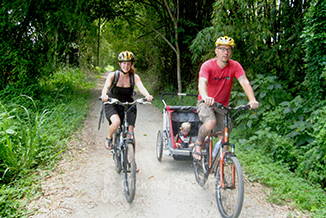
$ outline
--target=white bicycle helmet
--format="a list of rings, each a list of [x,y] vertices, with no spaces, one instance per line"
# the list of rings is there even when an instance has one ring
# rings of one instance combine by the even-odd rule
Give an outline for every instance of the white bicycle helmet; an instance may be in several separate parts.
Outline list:
[[[234,48],[236,44],[235,44],[233,39],[231,37],[225,36],[223,37],[219,37],[216,42],[215,44],[218,46],[221,45],[228,45],[232,47],[233,50]]]
[[[128,51],[122,51],[118,56],[118,61],[121,62],[127,62],[129,61],[133,62],[135,61],[134,54],[132,52]]]

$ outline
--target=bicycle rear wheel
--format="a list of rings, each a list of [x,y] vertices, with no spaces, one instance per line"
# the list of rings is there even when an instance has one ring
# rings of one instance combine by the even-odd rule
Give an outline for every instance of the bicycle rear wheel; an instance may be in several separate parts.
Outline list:
[[[240,214],[242,208],[244,195],[244,186],[243,175],[242,171],[241,166],[237,158],[233,155],[227,154],[224,161],[223,168],[223,179],[225,187],[223,188],[221,184],[220,177],[221,179],[221,172],[220,167],[218,164],[216,175],[216,197],[218,208],[223,218],[237,218]],[[233,174],[234,171],[234,177]]]
[[[119,147],[119,136],[115,134],[113,136],[114,147],[113,150],[113,159],[115,163],[116,166],[115,169],[117,173],[120,173],[122,169],[121,163],[120,150],[118,149]]]
[[[209,174],[209,166],[208,159],[209,149],[209,145],[208,147],[207,145],[203,147],[207,149],[202,149],[202,158],[200,162],[194,161],[194,167],[195,177],[197,182],[200,186],[204,186],[204,185],[207,181]]]
[[[128,143],[125,149],[124,154],[124,188],[125,196],[128,202],[130,203],[134,200],[136,188],[136,170],[135,155],[133,147],[134,146],[130,143]]]

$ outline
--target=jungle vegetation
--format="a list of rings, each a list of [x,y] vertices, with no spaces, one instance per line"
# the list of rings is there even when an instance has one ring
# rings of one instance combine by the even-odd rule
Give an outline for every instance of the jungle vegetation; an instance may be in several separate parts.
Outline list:
[[[163,92],[177,92],[198,93],[197,87],[198,73],[201,63],[214,56],[214,43],[217,37],[226,35],[234,38],[236,45],[232,58],[241,63],[254,89],[260,108],[236,118],[233,139],[238,146],[238,154],[249,180],[259,182],[271,189],[270,201],[279,204],[286,204],[310,217],[325,217],[326,213],[326,105],[326,52],[326,0],[191,0],[112,0],[108,1],[96,0],[41,0],[35,1],[14,0],[1,2],[0,25],[0,162],[0,217],[26,217],[34,211],[26,208],[29,200],[41,194],[39,180],[43,178],[46,171],[54,169],[55,163],[68,148],[67,141],[78,128],[88,113],[87,101],[98,76],[111,68],[117,69],[117,55],[124,50],[132,51],[136,57],[136,70],[142,77],[145,84],[156,97]],[[233,106],[247,102],[246,97],[236,81],[230,102]]]

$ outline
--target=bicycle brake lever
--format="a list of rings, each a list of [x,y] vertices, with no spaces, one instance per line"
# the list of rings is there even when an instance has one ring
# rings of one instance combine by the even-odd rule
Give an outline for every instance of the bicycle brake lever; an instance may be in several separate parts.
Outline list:
[[[243,106],[243,110],[250,110],[251,109],[249,104]]]
[[[223,108],[225,106],[223,104],[216,102],[215,101],[215,106],[219,108]]]

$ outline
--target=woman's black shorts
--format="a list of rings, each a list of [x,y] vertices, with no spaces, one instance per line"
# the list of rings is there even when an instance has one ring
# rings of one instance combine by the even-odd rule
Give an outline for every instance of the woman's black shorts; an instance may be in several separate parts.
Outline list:
[[[118,114],[120,118],[121,122],[123,122],[124,116],[124,107],[119,105],[115,105],[107,104],[105,106],[105,111],[106,117],[109,123],[110,126],[111,124],[110,117],[115,114]],[[135,123],[136,119],[137,111],[136,107],[133,107],[128,113],[127,120],[129,125],[134,126],[135,128]]]

